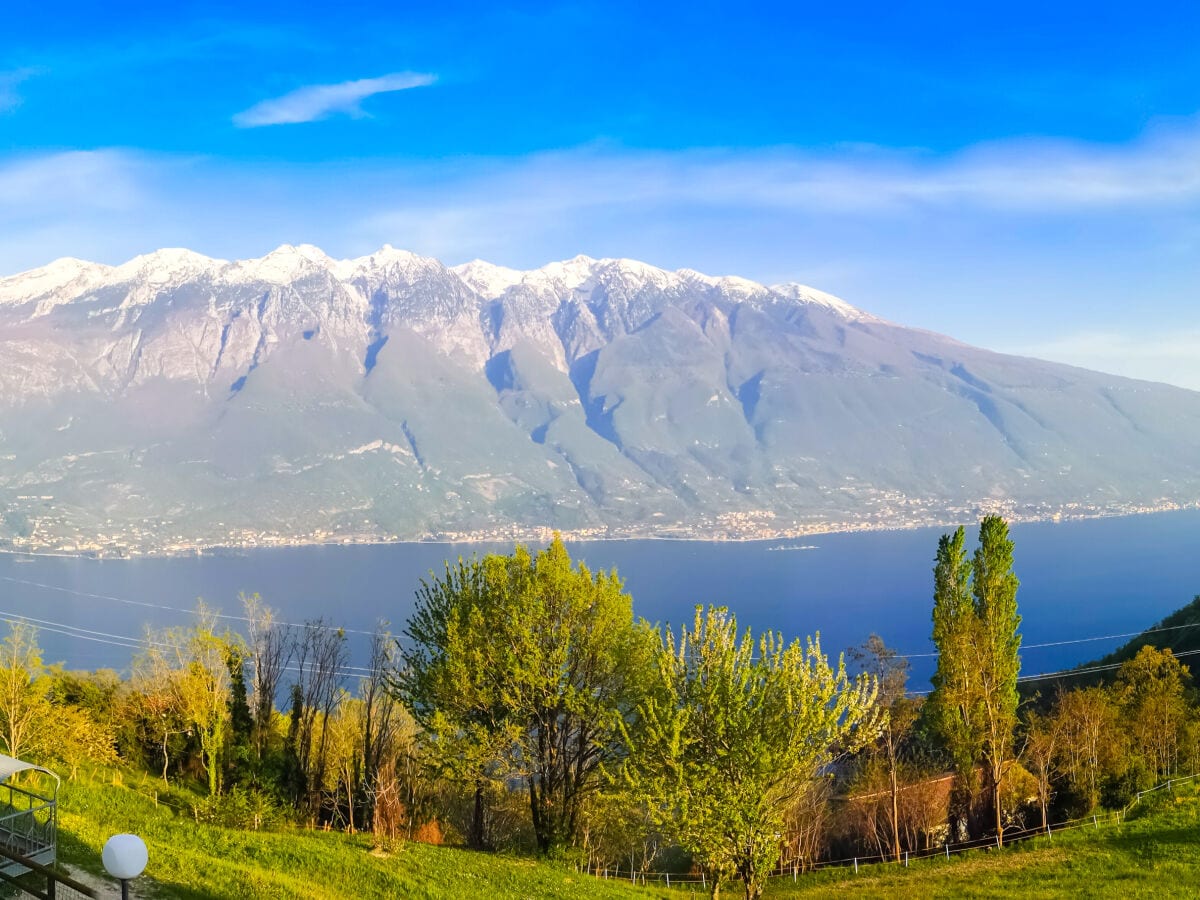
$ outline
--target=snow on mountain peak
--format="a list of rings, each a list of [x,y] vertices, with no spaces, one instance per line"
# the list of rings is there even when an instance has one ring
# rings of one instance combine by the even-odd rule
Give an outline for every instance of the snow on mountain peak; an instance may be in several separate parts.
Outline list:
[[[385,244],[376,252],[366,257],[360,258],[360,261],[366,260],[378,267],[400,266],[404,267],[427,264],[435,260],[419,255],[411,251],[396,248],[389,244]]]
[[[257,280],[274,283],[285,284],[299,277],[312,268],[330,270],[336,263],[320,249],[310,244],[293,245],[283,244],[262,257],[233,263],[226,272],[226,278],[233,281],[242,280]]]
[[[878,318],[851,305],[840,298],[828,293],[799,283],[791,282],[770,286],[771,291],[788,299],[823,307],[844,317],[856,321],[880,321]]]
[[[122,306],[146,304],[164,290],[204,276],[219,284],[259,281],[284,285],[324,271],[355,293],[372,293],[381,284],[413,284],[426,277],[441,278],[447,270],[436,260],[386,244],[370,255],[335,261],[313,244],[283,244],[260,258],[231,262],[214,259],[187,249],[167,248],[144,254],[115,267],[69,258],[60,259],[40,268],[0,279],[0,306],[17,306],[37,302],[36,315],[41,315],[59,305],[90,295],[101,286],[132,285]],[[522,284],[548,297],[593,289],[600,284],[622,283],[626,292],[650,288],[668,292],[692,285],[715,289],[733,302],[788,302],[815,305],[852,321],[876,321],[874,317],[830,294],[795,282],[766,286],[737,276],[711,276],[687,268],[671,272],[630,258],[596,258],[580,255],[570,259],[549,263],[539,268],[523,271],[476,259],[448,269],[478,296],[491,301]]]
[[[552,285],[558,289],[573,290],[580,287],[593,276],[598,261],[585,255],[579,255],[571,259],[550,263],[526,273],[525,281]]]
[[[451,267],[452,271],[470,287],[479,294],[487,299],[497,299],[509,288],[521,282],[528,273],[494,264],[478,259]]]
[[[156,286],[182,282],[201,273],[226,264],[224,260],[214,259],[184,248],[165,248],[146,254],[140,255],[111,270],[109,280],[112,284],[136,281]]]
[[[112,270],[107,266],[70,257],[65,257],[53,261],[45,266],[0,279],[0,305],[19,305],[52,295],[62,294],[66,298],[86,290]]]

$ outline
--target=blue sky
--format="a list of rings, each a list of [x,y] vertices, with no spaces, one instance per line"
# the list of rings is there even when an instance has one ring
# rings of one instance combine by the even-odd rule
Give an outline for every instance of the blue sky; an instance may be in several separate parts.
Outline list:
[[[970,343],[1200,387],[1200,9],[1193,4],[880,4],[548,3],[345,4],[315,12],[298,4],[15,3],[7,4],[0,39],[0,274],[70,255],[114,263],[161,246],[186,246],[222,258],[259,255],[282,243],[314,242],[335,256],[360,255],[388,243],[457,263],[478,257],[521,268],[584,253],[638,258],[662,266],[812,284],[886,318],[951,334]]]

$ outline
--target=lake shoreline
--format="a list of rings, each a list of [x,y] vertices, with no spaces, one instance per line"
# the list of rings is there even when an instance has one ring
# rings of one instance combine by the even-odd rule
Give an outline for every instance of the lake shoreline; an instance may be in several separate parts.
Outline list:
[[[1105,519],[1131,518],[1200,509],[1200,499],[1192,503],[1167,502],[1157,506],[1071,512],[1022,513],[983,505],[957,519],[950,516],[923,521],[867,523],[818,523],[809,528],[789,528],[767,535],[716,534],[711,536],[637,533],[601,536],[588,531],[565,531],[537,526],[502,536],[482,532],[466,533],[452,537],[431,536],[409,539],[384,539],[372,536],[348,537],[336,540],[283,540],[252,544],[202,543],[184,548],[93,550],[22,549],[10,546],[0,547],[0,554],[16,557],[111,560],[136,559],[182,559],[198,557],[241,556],[266,550],[349,547],[534,545],[548,544],[557,533],[567,544],[649,542],[752,545],[825,536],[865,533],[902,532],[936,528],[953,528],[977,523],[984,515],[999,514],[1011,524],[1051,523],[1058,524]]]
[[[121,559],[0,553],[0,577],[5,593],[0,617],[39,623],[46,658],[70,661],[71,668],[128,667],[133,645],[141,645],[146,629],[188,625],[200,597],[235,629],[242,613],[239,596],[257,594],[288,623],[322,619],[347,629],[354,661],[363,662],[368,651],[361,636],[382,619],[401,630],[412,610],[421,581],[439,577],[448,558],[511,550],[511,544],[452,544],[445,542],[392,542],[387,544],[274,547],[270,553],[245,551]],[[831,534],[814,539],[774,541],[614,540],[569,543],[570,555],[593,571],[616,571],[640,618],[677,627],[692,618],[696,604],[728,606],[742,627],[783,632],[788,638],[817,634],[830,652],[861,644],[873,631],[912,659],[914,684],[928,677],[934,552],[945,525]],[[1028,644],[1063,643],[1023,650],[1022,671],[1042,673],[1067,668],[1116,648],[1117,641],[1097,637],[1139,631],[1188,602],[1200,589],[1200,562],[1193,550],[1200,531],[1200,509],[1145,515],[1094,517],[1069,521],[1016,523],[1013,527],[1023,633]],[[773,552],[781,545],[820,545],[809,552]]]

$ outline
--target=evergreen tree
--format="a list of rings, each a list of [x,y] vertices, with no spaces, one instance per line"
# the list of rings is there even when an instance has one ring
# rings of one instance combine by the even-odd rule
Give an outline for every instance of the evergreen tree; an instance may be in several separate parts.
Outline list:
[[[245,674],[246,657],[242,646],[230,645],[227,661],[230,675],[230,691],[228,703],[228,712],[230,728],[230,744],[227,759],[231,783],[236,783],[251,769],[254,722],[250,709]]]

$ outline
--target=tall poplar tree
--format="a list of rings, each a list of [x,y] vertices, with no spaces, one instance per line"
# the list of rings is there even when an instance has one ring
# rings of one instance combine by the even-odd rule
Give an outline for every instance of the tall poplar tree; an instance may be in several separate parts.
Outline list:
[[[1018,581],[1013,572],[1013,548],[1005,521],[997,516],[987,516],[981,522],[978,549],[968,565],[963,528],[940,539],[936,558],[933,621],[933,639],[939,651],[930,704],[932,721],[946,743],[965,788],[971,795],[977,791],[975,768],[980,765],[985,773],[998,841],[1002,843],[1003,822],[1000,798],[1005,776],[1013,758],[1013,733],[1017,719],[1020,634],[1016,600]]]
[[[1020,635],[1018,631],[1021,619],[1017,611],[1016,595],[1019,582],[1013,571],[1013,542],[1009,539],[1007,522],[995,515],[984,518],[981,522],[979,544],[973,559],[972,586],[980,639],[977,645],[982,735],[981,756],[991,796],[998,845],[1003,843],[1001,796],[1004,777],[1013,760],[1013,736],[1017,721]]]
[[[978,687],[972,649],[978,629],[971,593],[971,571],[964,545],[966,537],[961,527],[952,535],[943,535],[939,540],[934,572],[935,582],[933,617],[933,640],[938,650],[937,668],[932,680],[934,689],[929,699],[931,719],[944,742],[966,787],[974,792],[974,766],[982,743],[978,702]]]

